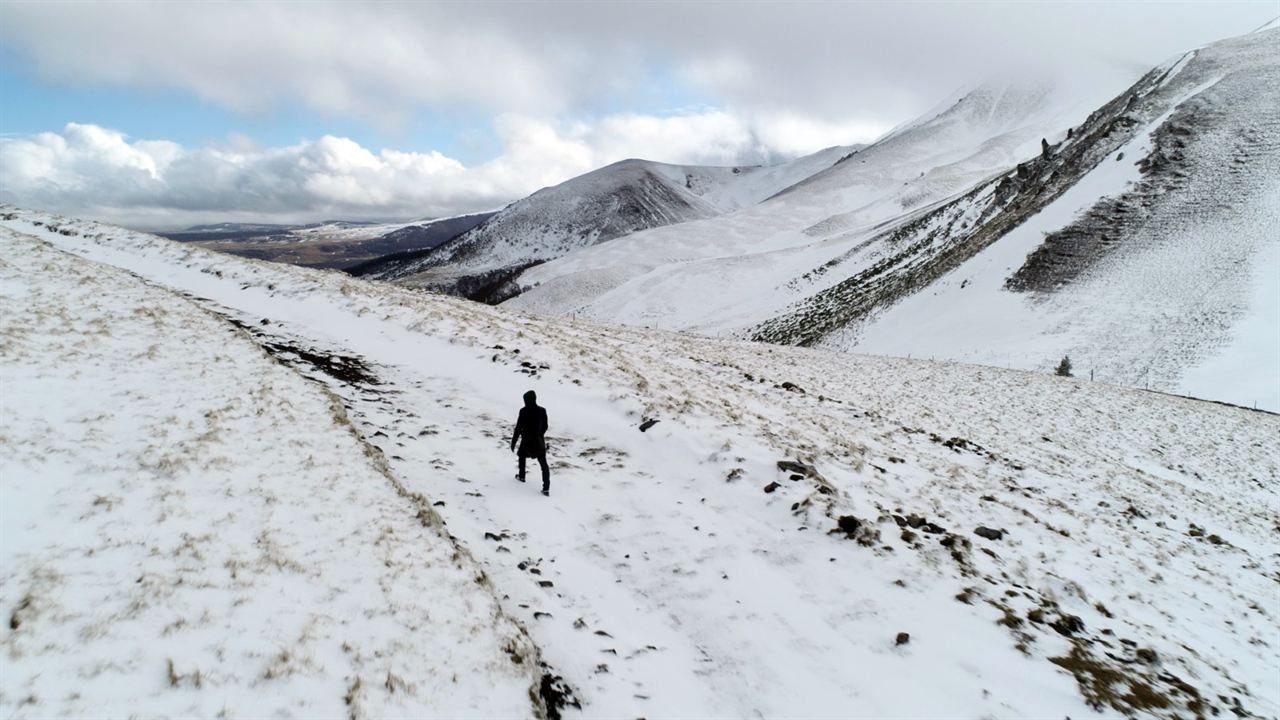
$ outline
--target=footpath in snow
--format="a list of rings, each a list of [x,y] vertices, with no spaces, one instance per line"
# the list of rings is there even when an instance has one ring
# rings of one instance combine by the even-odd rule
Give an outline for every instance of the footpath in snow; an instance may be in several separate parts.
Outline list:
[[[324,273],[226,258],[105,226],[9,210],[5,245],[45,242],[85,258],[126,269],[244,327],[268,353],[338,395],[361,439],[380,448],[397,483],[426,499],[491,580],[504,612],[527,627],[530,638],[591,716],[930,716],[1142,714],[1179,718],[1228,711],[1280,716],[1274,599],[1278,563],[1280,420],[1271,415],[1144,392],[1018,372],[754,345],[533,317]],[[552,497],[515,482],[507,441],[523,391],[534,388],[551,415]],[[412,637],[457,618],[434,610]],[[457,651],[484,658],[493,646],[480,642]],[[406,580],[409,596],[432,598]]]
[[[193,304],[119,269],[82,260],[34,239],[0,228],[0,363],[5,391],[0,426],[0,488],[3,492],[0,599],[9,622],[0,640],[0,705],[5,716],[371,717],[409,715],[517,717],[535,715],[529,690],[540,681],[536,650],[522,629],[505,615],[475,562],[449,539],[429,505],[408,493],[354,430],[337,399],[272,360],[240,330]]]

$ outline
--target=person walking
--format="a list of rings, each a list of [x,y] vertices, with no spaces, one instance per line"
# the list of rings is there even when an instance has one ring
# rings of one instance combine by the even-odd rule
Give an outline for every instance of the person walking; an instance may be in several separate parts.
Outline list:
[[[545,434],[548,428],[547,411],[536,404],[536,393],[531,390],[523,395],[525,405],[520,410],[510,445],[513,452],[518,452],[518,473],[517,477],[520,482],[525,482],[526,468],[526,458],[536,458],[540,466],[542,475],[542,494],[549,497],[549,467],[546,457]],[[517,440],[520,444],[517,451]]]

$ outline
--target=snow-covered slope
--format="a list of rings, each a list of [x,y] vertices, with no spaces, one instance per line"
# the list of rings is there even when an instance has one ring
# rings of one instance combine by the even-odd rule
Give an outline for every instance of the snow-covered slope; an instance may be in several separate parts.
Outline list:
[[[1052,368],[1066,354],[1098,379],[1280,409],[1280,278],[1276,268],[1280,187],[1279,42],[1274,29],[1209,45],[1154,70],[1092,113],[1059,98],[1056,86],[982,87],[940,112],[934,112],[774,199],[732,216],[629,236],[531,269],[518,280],[531,290],[509,302],[515,307],[646,325],[889,354],[939,357],[1040,370]]]
[[[480,226],[433,251],[410,257],[390,258],[361,267],[356,274],[374,279],[387,280],[410,286],[432,288],[483,299],[502,294],[506,281],[531,265],[636,231],[712,217],[761,201],[831,165],[858,147],[832,147],[778,166],[717,167],[672,165],[642,160],[624,160],[542,190],[512,204]]]
[[[0,426],[0,526],[0,603],[8,620],[0,642],[0,707],[5,717],[178,717],[534,716],[530,692],[542,683],[535,648],[523,629],[505,614],[476,562],[451,539],[430,503],[406,490],[352,425],[339,399],[271,359],[247,334],[192,302],[123,270],[84,260],[28,236],[0,227],[0,372],[4,395]]]
[[[1071,124],[1134,80],[1130,74],[1113,72],[1083,88],[1078,83],[1019,78],[987,83],[951,99],[944,109],[935,110],[762,203],[722,217],[635,233],[532,268],[518,279],[526,294],[512,301],[513,306],[545,312],[588,314],[612,321],[714,332],[764,318],[804,295],[771,286],[838,255],[852,245],[844,235],[865,231],[954,195],[1039,151],[1040,138],[1061,136]]]
[[[439,512],[453,539],[480,562],[506,613],[525,625],[542,658],[564,681],[539,695],[570,716],[650,716],[958,717],[1015,716],[1280,717],[1275,580],[1280,574],[1280,418],[1264,413],[1041,374],[717,340],[529,315],[327,273],[231,258],[105,226],[11,209],[1,221],[5,257],[59,257],[59,264],[2,284],[7,297],[23,298],[45,283],[60,294],[73,262],[52,249],[127,269],[172,304],[193,304],[242,324],[268,353],[316,381],[287,395],[300,413],[321,386],[338,395],[362,441],[381,449],[393,479]],[[74,692],[86,706],[107,691],[32,655],[8,652],[0,679],[6,714],[46,715]],[[179,699],[221,692],[271,692],[277,679],[231,673],[234,657],[208,652],[202,688],[191,688],[191,666],[179,666],[176,689],[163,670],[137,669],[138,713],[162,714]],[[552,497],[515,482],[506,443],[521,393],[533,387],[550,413]],[[372,477],[347,504],[320,511],[306,472],[269,479],[304,496],[300,522],[365,523],[361,504],[386,491],[386,480]],[[455,611],[428,607],[398,652],[436,653],[435,662],[487,657],[488,637],[420,648]],[[202,361],[203,384],[178,388],[243,396],[243,411],[277,405],[252,373]],[[106,667],[124,666],[177,618],[157,604],[125,639],[93,640]],[[49,462],[135,463],[148,478],[153,456],[96,454],[110,421],[85,410],[76,415],[95,446],[62,445]],[[396,677],[420,690],[411,696],[389,679],[377,691],[402,703],[396,714],[431,715],[436,676],[422,666],[389,660]],[[115,378],[110,413],[139,412],[160,390],[146,366]],[[174,469],[202,474],[186,495],[144,495],[175,513],[210,507],[207,492],[228,484],[221,467]],[[20,623],[27,649],[80,630],[59,613]],[[212,505],[246,521],[270,510],[283,523],[287,509],[235,490]],[[198,350],[243,337],[207,320],[173,342]],[[84,552],[59,568],[63,584],[100,591]],[[289,447],[298,423],[282,418],[277,436],[248,425],[244,442]],[[458,692],[489,690],[500,663],[475,673],[459,660]],[[381,586],[430,603],[439,591],[424,578],[402,577]],[[76,493],[113,495],[115,479],[81,476]],[[209,568],[232,541],[216,533],[199,548]],[[147,572],[187,559],[160,552],[136,557]],[[29,703],[11,678],[37,675],[45,689]],[[312,702],[339,702],[342,683],[317,683]],[[83,272],[109,283],[138,283],[134,276],[93,267]],[[57,343],[59,325],[34,324],[24,337]],[[40,433],[25,430],[17,447],[43,457]],[[344,451],[322,434],[314,452],[318,463]],[[108,308],[131,328],[145,323],[127,303]],[[6,497],[6,511],[44,522],[25,496],[16,507]],[[314,546],[334,553],[329,530],[309,525]],[[31,425],[50,412],[25,404],[15,426]],[[5,612],[20,605],[21,589],[5,580]],[[343,574],[388,572],[356,557]],[[271,461],[251,446],[230,467]],[[416,572],[454,572],[425,554]],[[386,524],[416,510],[388,506]],[[61,312],[74,319],[86,302],[72,302]],[[262,663],[280,651],[265,640]],[[358,548],[381,561],[377,544]],[[332,423],[327,407],[311,422]],[[98,285],[88,295],[115,297]]]

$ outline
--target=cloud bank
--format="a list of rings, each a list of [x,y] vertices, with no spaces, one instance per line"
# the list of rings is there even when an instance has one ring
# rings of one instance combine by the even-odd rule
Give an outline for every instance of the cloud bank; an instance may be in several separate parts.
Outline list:
[[[166,228],[222,220],[297,222],[326,218],[375,219],[434,217],[490,209],[590,170],[629,157],[660,157],[677,163],[733,165],[748,157],[764,163],[781,156],[821,149],[865,128],[819,124],[783,114],[751,123],[723,111],[709,111],[671,116],[611,115],[592,122],[561,124],[523,116],[503,115],[494,124],[504,149],[496,159],[470,167],[438,152],[373,151],[347,138],[327,136],[286,147],[263,148],[242,137],[218,146],[189,148],[164,140],[131,139],[121,132],[89,124],[70,123],[60,132],[46,132],[29,137],[0,139],[0,200],[143,228]]]
[[[287,147],[263,148],[239,138],[211,147],[184,147],[162,139],[133,139],[90,123],[0,142],[0,199],[145,227],[236,217],[261,220],[440,215],[491,207],[630,155],[671,162],[747,164],[800,155],[828,145],[864,142],[921,112],[955,89],[1011,67],[1084,75],[1100,59],[1142,70],[1198,44],[1250,30],[1275,15],[1275,0],[1166,3],[952,2],[875,3],[653,3],[619,2],[462,3],[132,3],[0,2],[0,50],[20,58],[44,83],[78,87],[179,92],[248,116],[299,109],[323,118],[350,118],[392,137],[412,119],[442,114],[489,118],[502,148],[490,161],[467,166],[438,152],[377,150],[328,135]],[[711,108],[670,114],[671,107]]]

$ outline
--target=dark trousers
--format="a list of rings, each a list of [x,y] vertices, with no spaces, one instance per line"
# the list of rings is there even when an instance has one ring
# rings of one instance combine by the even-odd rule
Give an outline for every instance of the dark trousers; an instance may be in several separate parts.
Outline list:
[[[535,456],[540,466],[542,475],[543,487],[544,490],[549,489],[549,467],[545,453]],[[520,455],[518,461],[518,475],[521,481],[524,481],[526,474],[526,456]]]

